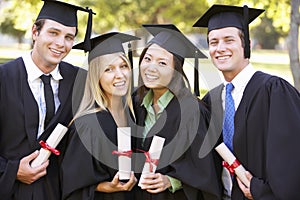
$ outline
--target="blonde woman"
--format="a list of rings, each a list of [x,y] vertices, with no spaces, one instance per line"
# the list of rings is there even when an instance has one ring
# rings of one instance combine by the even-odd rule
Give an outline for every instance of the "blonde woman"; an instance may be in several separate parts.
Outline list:
[[[112,151],[117,150],[117,127],[130,127],[133,122],[131,95],[131,65],[124,52],[122,43],[137,39],[136,37],[125,34],[113,32],[91,39],[92,49],[89,53],[88,60],[88,72],[86,82],[84,95],[78,111],[75,115],[70,128],[69,143],[62,164],[63,199],[121,199],[131,199],[131,190],[137,181],[132,171],[129,181],[124,182],[119,180],[118,169],[118,156],[112,155]],[[78,44],[72,48],[84,49],[83,44]]]

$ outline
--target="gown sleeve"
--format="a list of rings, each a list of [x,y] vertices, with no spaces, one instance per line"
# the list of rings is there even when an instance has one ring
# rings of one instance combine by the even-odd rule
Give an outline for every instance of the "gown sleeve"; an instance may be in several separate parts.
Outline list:
[[[0,156],[0,186],[1,184],[0,191],[0,196],[3,198],[9,198],[12,191],[13,191],[13,187],[15,183],[17,174],[18,168],[20,161],[18,160],[8,160]]]
[[[98,183],[109,179],[109,176],[106,172],[105,168],[99,167],[95,168],[95,163],[97,162],[90,153],[85,147],[76,131],[72,129],[69,134],[71,135],[68,146],[62,164],[62,183],[63,199],[94,199],[95,189]],[[84,134],[89,134],[90,129],[86,126],[85,129]]]
[[[182,182],[185,193],[188,196],[192,195],[193,192],[197,191],[197,196],[201,195],[203,199],[207,199],[214,200],[221,199],[220,195],[221,195],[220,185],[218,182],[214,161],[212,155],[212,151],[202,158],[200,158],[199,153],[202,143],[207,132],[207,130],[209,115],[208,111],[203,106],[201,102],[199,102],[199,111],[201,112],[196,112],[195,115],[190,115],[190,118],[186,120],[187,122],[180,132],[184,135],[190,135],[194,137],[187,139],[192,140],[191,144],[185,153],[177,160],[173,163],[171,165],[173,169],[170,175],[178,179]],[[195,132],[196,130],[196,134],[191,134],[191,132]]]
[[[250,187],[254,199],[261,199],[265,200],[278,199],[298,199],[300,195],[299,184],[300,186],[300,175],[299,171],[300,167],[300,159],[298,146],[300,139],[300,96],[297,90],[287,82],[285,80],[278,78],[272,78],[267,84],[265,90],[266,97],[269,101],[268,108],[269,106],[269,113],[263,116],[268,116],[268,121],[266,137],[266,177],[260,178],[253,177]]]
[[[0,194],[1,198],[6,199],[8,199],[13,191],[13,188],[15,183],[20,160],[9,160],[4,157],[2,156],[4,155],[0,155],[0,186],[1,184],[0,190]],[[0,77],[4,76],[1,67],[0,69]],[[0,78],[0,88],[2,88],[2,78]],[[1,98],[2,93],[0,90],[0,100]],[[0,121],[0,126],[2,126],[1,123]],[[0,135],[2,134],[1,132]]]

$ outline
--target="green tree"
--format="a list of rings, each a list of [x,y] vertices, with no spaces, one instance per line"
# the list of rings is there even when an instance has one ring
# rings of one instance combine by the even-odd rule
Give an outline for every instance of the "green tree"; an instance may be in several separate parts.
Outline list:
[[[148,23],[175,23],[184,33],[195,32],[203,32],[205,30],[199,29],[195,30],[192,25],[198,18],[211,4],[216,3],[239,5],[246,4],[250,6],[267,9],[262,17],[266,17],[275,29],[270,32],[276,31],[287,35],[289,28],[289,12],[290,8],[289,1],[285,0],[273,0],[262,2],[258,0],[245,1],[239,0],[199,0],[196,2],[193,0],[132,0],[87,0],[83,1],[67,0],[63,1],[76,4],[83,6],[87,6],[93,9],[98,14],[94,16],[93,29],[94,33],[99,34],[112,30],[126,31],[128,30],[141,28],[141,24]],[[8,32],[12,31],[13,29],[21,31],[30,31],[31,26],[37,15],[37,10],[39,10],[42,5],[42,1],[38,0],[22,0],[22,4],[17,0],[1,0],[7,2],[9,6],[1,10],[2,15],[0,21],[0,29],[3,29],[11,24],[12,28]],[[84,24],[87,16],[81,13],[83,12],[78,12],[79,19],[79,23]],[[79,38],[82,39],[85,28],[79,31]],[[254,24],[250,26],[255,27],[261,20],[255,20]],[[259,37],[264,39],[264,36]]]
[[[31,32],[31,28],[33,21],[33,17],[36,9],[39,3],[42,3],[38,0],[23,0],[21,5],[20,1],[16,1],[4,0],[2,4],[6,5],[1,9],[0,28],[0,32],[4,34],[10,35],[14,37],[18,40],[19,43],[23,42],[24,38],[26,34],[29,29]]]
[[[261,19],[261,23],[256,28],[252,29],[251,34],[254,38],[255,36],[256,45],[258,45],[261,47],[259,48],[268,49],[274,49],[275,47],[278,43],[280,37],[286,37],[287,33],[283,33],[273,26],[272,21],[273,23],[273,20],[265,16]]]
[[[192,31],[192,25],[195,21],[208,7],[206,0],[201,0],[196,2],[193,0],[158,0],[154,1],[150,0],[108,0],[100,1],[90,0],[85,3],[90,4],[93,9],[97,14],[94,18],[94,22],[93,26],[96,33],[102,33],[113,29],[117,29],[121,31],[126,31],[132,29],[140,29],[142,24],[159,23],[175,23],[179,28],[188,32]]]
[[[288,0],[272,0],[266,1],[252,0],[248,1],[238,0],[215,0],[214,3],[218,3],[225,4],[241,6],[245,5],[256,8],[265,9],[265,13],[261,14],[259,18],[253,21],[250,25],[251,37],[255,39],[259,44],[262,48],[269,49],[274,49],[277,44],[278,44],[279,38],[287,36],[289,29],[289,23],[290,9],[290,5]]]
[[[93,29],[95,33],[99,34],[116,29],[120,31],[134,31],[137,36],[145,36],[146,32],[142,28],[142,24],[170,23],[174,23],[181,30],[185,33],[195,32],[200,30],[195,30],[192,26],[196,20],[208,7],[206,0],[199,0],[196,4],[194,0],[142,0],[106,0],[98,2],[92,0],[88,2],[97,14],[94,18]],[[132,45],[136,45],[134,41]],[[137,49],[135,46],[133,49]]]
[[[3,22],[1,24],[1,28],[0,30],[2,34],[7,34],[11,35],[16,38],[17,38],[19,44],[21,44],[23,41],[24,36],[26,32],[27,31],[21,30],[14,28],[14,23],[13,19],[9,18],[8,18]]]

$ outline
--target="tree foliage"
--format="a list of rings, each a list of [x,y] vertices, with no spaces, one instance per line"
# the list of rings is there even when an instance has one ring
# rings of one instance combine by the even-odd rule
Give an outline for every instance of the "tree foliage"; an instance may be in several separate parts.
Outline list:
[[[113,29],[117,29],[121,31],[125,31],[131,29],[136,29],[140,28],[142,24],[161,23],[172,23],[176,24],[179,28],[185,30],[189,32],[192,30],[192,25],[197,18],[208,8],[208,6],[205,0],[200,0],[196,2],[193,0],[158,0],[154,1],[150,0],[139,1],[135,0],[106,0],[99,2],[93,0],[89,3],[94,4],[93,9],[97,14],[94,19],[94,31],[98,33],[106,32]]]
[[[207,30],[191,28],[193,24],[206,9],[214,3],[237,5],[241,5],[246,4],[250,6],[266,9],[266,12],[262,15],[267,19],[264,21],[271,23],[266,27],[271,27],[274,29],[265,30],[266,34],[269,30],[274,35],[284,36],[288,33],[289,27],[289,10],[290,5],[288,0],[271,0],[267,1],[253,0],[249,1],[235,0],[200,0],[196,1],[192,0],[131,0],[87,0],[83,1],[67,0],[63,1],[91,8],[97,13],[93,19],[93,30],[95,34],[100,34],[112,30],[127,31],[141,28],[141,24],[158,23],[174,23],[185,33],[196,32],[203,33]],[[20,31],[30,31],[33,22],[38,14],[37,12],[41,7],[43,2],[39,0],[22,0],[22,4],[17,0],[2,0],[8,5],[1,10],[3,14],[0,20],[0,29],[2,30],[10,24],[12,28],[7,32],[13,33],[13,29]],[[84,13],[78,11],[79,23],[84,25],[87,17]],[[83,37],[85,29],[83,26],[79,32],[79,39]],[[253,27],[260,23],[260,18],[250,26]],[[265,37],[256,37],[260,39]],[[262,33],[254,33],[257,34],[264,34]]]
[[[196,20],[208,7],[206,0],[200,0],[196,2],[193,0],[155,0],[157,1],[147,0],[140,1],[138,0],[87,0],[83,1],[67,0],[63,1],[86,7],[87,6],[93,9],[93,11],[97,13],[93,19],[93,29],[94,33],[99,34],[112,30],[126,31],[128,30],[141,28],[141,25],[147,23],[174,23],[182,30],[188,32],[194,31],[192,25]],[[0,29],[2,29],[4,21],[10,21],[13,28],[22,31],[30,31],[32,25],[38,13],[36,12],[42,7],[42,1],[38,0],[23,0],[22,4],[17,0],[4,0],[6,6],[1,11],[3,14],[0,21]],[[78,12],[79,24],[85,24],[86,16],[82,12]],[[84,36],[81,32],[79,36],[80,37]]]
[[[288,35],[290,18],[289,19],[290,13],[290,4],[289,0],[271,0],[267,1],[255,0],[248,1],[236,0],[216,0],[212,2],[215,3],[234,5],[238,5],[240,6],[247,5],[250,7],[264,9],[265,11],[260,17],[254,20],[250,25],[250,29],[255,27],[255,29],[251,30],[251,35],[255,40],[262,48],[269,49],[273,49],[278,42],[280,37],[285,37]]]

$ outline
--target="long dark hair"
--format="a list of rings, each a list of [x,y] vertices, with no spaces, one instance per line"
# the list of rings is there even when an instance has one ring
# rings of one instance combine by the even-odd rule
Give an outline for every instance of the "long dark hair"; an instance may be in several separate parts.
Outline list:
[[[177,72],[173,74],[173,77],[170,82],[168,86],[167,86],[172,93],[178,98],[179,98],[188,94],[190,90],[190,85],[186,75],[183,70],[184,58],[178,55],[171,52],[169,52],[173,55],[174,69]],[[139,69],[138,86],[137,93],[140,104],[146,94],[149,90],[145,85],[142,79],[141,75],[141,71]],[[148,49],[153,43],[149,43],[143,50],[139,58],[139,67]]]

